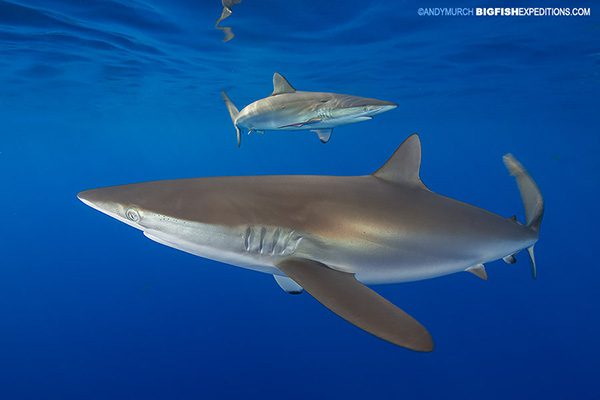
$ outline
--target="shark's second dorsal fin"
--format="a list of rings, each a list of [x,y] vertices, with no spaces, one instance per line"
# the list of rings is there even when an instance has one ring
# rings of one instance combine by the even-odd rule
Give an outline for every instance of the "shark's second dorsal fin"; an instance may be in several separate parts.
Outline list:
[[[419,175],[421,160],[421,144],[418,134],[413,134],[404,141],[382,167],[371,175],[381,179],[394,183],[413,185],[426,188],[422,182]]]
[[[273,76],[273,84],[274,88],[272,96],[274,96],[285,93],[292,93],[297,92],[286,79],[286,78],[277,72],[275,72]]]

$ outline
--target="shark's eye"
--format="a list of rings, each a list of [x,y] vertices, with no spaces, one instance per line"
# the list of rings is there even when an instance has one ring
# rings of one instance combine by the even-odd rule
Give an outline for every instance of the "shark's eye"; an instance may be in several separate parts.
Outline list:
[[[137,222],[141,219],[139,214],[137,210],[130,208],[125,212],[127,219],[128,219],[133,222]]]

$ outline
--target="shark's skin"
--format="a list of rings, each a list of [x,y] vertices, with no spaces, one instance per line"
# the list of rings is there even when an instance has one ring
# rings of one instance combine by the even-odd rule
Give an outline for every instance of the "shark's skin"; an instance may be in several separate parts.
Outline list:
[[[427,279],[463,271],[481,264],[506,257],[533,246],[537,240],[541,210],[535,226],[527,226],[476,207],[433,193],[422,184],[418,176],[420,160],[420,141],[414,134],[400,147],[392,158],[375,174],[364,176],[256,176],[186,179],[143,183],[89,190],[77,195],[84,203],[144,232],[147,237],[165,245],[199,256],[274,275],[285,276],[287,260],[303,260],[342,273],[355,274],[356,279],[365,284],[395,283]],[[389,339],[375,329],[370,330],[338,312],[343,317],[384,339],[417,350],[430,351],[433,344],[426,341],[410,345]],[[321,300],[308,286],[304,288]]]
[[[271,96],[255,101],[239,111],[231,101],[225,92],[222,93],[238,135],[238,146],[240,142],[240,133],[243,129],[249,132],[310,130],[318,135],[322,142],[328,142],[332,129],[338,126],[369,120],[377,115],[395,108],[397,104],[387,101],[342,94],[317,92],[296,91],[282,75],[275,73],[273,78],[274,90]]]

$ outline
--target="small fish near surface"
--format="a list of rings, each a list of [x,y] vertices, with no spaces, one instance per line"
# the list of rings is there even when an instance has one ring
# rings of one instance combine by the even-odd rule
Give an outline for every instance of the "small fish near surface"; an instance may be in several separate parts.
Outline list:
[[[227,42],[231,40],[235,37],[231,28],[232,27],[224,27],[219,24],[233,14],[232,8],[233,6],[240,3],[242,0],[222,0],[222,5],[223,7],[221,15],[217,20],[215,24],[215,28],[219,29],[224,33],[224,37],[223,41]]]
[[[248,133],[270,131],[290,131],[307,130],[317,134],[321,142],[325,143],[329,140],[334,127],[364,121],[371,120],[374,116],[390,110],[396,108],[397,104],[388,101],[341,94],[332,93],[297,91],[283,76],[276,72],[273,77],[274,92],[268,97],[256,101],[239,111],[227,94],[223,90],[222,95],[236,131],[238,147],[241,142],[241,132],[245,129]]]
[[[404,142],[384,165],[372,174],[363,176],[327,176],[319,175],[218,177],[150,182],[90,190],[79,193],[78,198],[89,206],[142,231],[151,240],[194,255],[273,275],[277,284],[287,293],[296,294],[306,291],[340,317],[382,339],[414,351],[432,351],[433,341],[427,329],[408,314],[365,285],[417,281],[465,271],[487,280],[484,263],[502,259],[512,262],[514,254],[527,248],[535,277],[534,245],[538,241],[544,206],[542,197],[537,185],[517,160],[509,154],[504,157],[505,166],[516,179],[525,208],[526,224],[437,194],[428,189],[420,180],[421,146],[418,136],[413,135]]]

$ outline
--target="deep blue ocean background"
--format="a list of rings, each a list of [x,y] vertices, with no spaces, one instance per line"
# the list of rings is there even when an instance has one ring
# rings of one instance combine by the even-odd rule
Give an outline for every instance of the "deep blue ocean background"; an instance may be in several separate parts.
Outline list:
[[[219,0],[42,0],[0,1],[0,210],[0,399],[128,399],[299,398],[422,399],[599,399],[600,315],[598,247],[600,144],[600,5],[590,1],[525,1],[244,0],[225,23],[237,36],[227,44],[213,25],[222,10]],[[414,353],[374,338],[330,313],[308,295],[287,296],[269,276],[202,259],[150,242],[138,232],[83,205],[75,195],[84,189],[149,180],[228,175],[281,174],[367,174],[377,169],[408,135],[418,131],[423,143],[422,180],[434,191],[508,216],[524,214],[516,185],[504,168],[500,157],[510,151],[529,169],[545,196],[546,212],[536,253],[540,278],[531,280],[526,254],[519,254],[517,265],[488,264],[489,282],[465,273],[414,283],[379,286],[375,289],[419,319],[433,334],[437,348],[430,354]],[[234,130],[218,92],[225,88],[239,108],[272,92],[272,72],[281,71],[297,89],[347,93],[396,101],[399,107],[368,122],[337,128],[327,146],[307,132],[244,136],[241,149],[236,148]],[[517,5],[592,6],[592,17],[532,18],[418,17],[418,7],[447,6]]]

